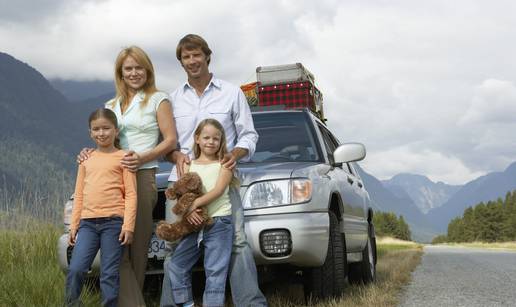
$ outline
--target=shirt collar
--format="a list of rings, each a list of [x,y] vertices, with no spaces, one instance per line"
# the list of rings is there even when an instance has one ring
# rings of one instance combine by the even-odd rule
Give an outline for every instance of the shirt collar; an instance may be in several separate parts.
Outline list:
[[[212,77],[209,83],[208,84],[207,89],[211,87],[212,86],[216,87],[218,89],[222,88],[221,87],[221,83],[220,79],[217,79],[212,73]],[[184,93],[187,89],[194,89],[189,83],[187,79],[186,83],[185,81],[182,88]]]

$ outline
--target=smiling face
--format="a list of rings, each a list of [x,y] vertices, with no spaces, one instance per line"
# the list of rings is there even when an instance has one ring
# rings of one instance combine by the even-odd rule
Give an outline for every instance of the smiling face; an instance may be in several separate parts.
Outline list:
[[[204,78],[209,76],[208,62],[209,56],[205,55],[201,48],[197,48],[188,50],[184,47],[181,51],[181,63],[184,69],[187,74],[189,80],[195,79]]]
[[[218,159],[218,155],[221,144],[222,139],[222,135],[221,131],[214,126],[209,124],[202,128],[200,134],[196,138],[195,142],[199,149],[202,156],[213,159],[213,158]]]
[[[121,71],[123,80],[129,90],[135,92],[143,88],[147,80],[147,73],[146,69],[131,56],[127,56],[122,64]]]
[[[91,137],[97,145],[98,149],[102,151],[110,151],[115,149],[115,139],[118,134],[118,130],[111,121],[104,117],[100,117],[95,119],[90,122],[90,135]]]

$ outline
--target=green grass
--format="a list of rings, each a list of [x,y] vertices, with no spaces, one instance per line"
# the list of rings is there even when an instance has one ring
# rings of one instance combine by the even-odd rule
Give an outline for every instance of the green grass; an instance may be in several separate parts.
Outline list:
[[[62,228],[55,221],[50,223],[19,213],[8,213],[0,211],[0,294],[0,307],[7,306],[62,306],[64,298],[65,276],[58,265],[57,254],[57,240],[62,233]],[[393,306],[397,305],[400,288],[410,280],[410,272],[418,263],[422,253],[421,245],[409,242],[393,242],[380,239],[378,246],[378,282],[369,286],[355,285],[348,287],[344,298],[321,302],[316,305],[320,307],[347,306]],[[297,306],[305,304],[301,285],[276,285],[280,288],[285,287],[285,291],[266,291],[270,306]],[[90,284],[85,286],[81,298],[85,306],[100,306],[100,294],[98,290],[98,286]],[[146,299],[150,307],[159,306],[159,297],[155,291],[146,294]]]
[[[63,306],[65,281],[65,276],[59,267],[57,260],[57,238],[62,234],[62,230],[54,225],[35,220],[29,217],[12,216],[5,213],[0,216],[0,225],[13,224],[12,219],[20,222],[15,229],[4,227],[0,228],[0,294],[0,306]],[[100,306],[98,291],[86,290],[83,294],[83,300],[86,306]]]

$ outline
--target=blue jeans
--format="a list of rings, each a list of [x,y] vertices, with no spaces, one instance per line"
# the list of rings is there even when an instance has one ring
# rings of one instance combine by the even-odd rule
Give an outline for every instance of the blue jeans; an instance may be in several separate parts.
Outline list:
[[[174,253],[171,261],[167,262],[167,266],[163,269],[168,272],[172,289],[172,296],[175,303],[180,304],[193,301],[191,278],[191,270],[201,255],[202,251],[200,244],[204,245],[204,267],[206,278],[206,283],[203,298],[203,306],[224,306],[225,296],[225,288],[231,253],[233,237],[233,229],[231,216],[222,216],[220,217],[214,217],[214,222],[212,225],[205,227],[202,231],[189,234],[180,241]]]
[[[80,304],[79,299],[82,289],[86,273],[88,272],[100,247],[101,264],[100,273],[100,286],[102,294],[102,306],[116,306],[118,297],[119,287],[119,268],[123,247],[118,240],[123,222],[121,217],[112,217],[110,218],[101,218],[81,219],[79,227],[76,242],[72,255],[66,280],[66,305]]]
[[[233,304],[237,307],[254,307],[267,306],[267,302],[258,285],[256,267],[251,248],[248,243],[244,227],[244,212],[238,188],[230,187],[229,190],[230,201],[232,205],[232,217],[234,229],[233,247],[230,265],[229,275]],[[164,275],[160,305],[162,307],[175,307],[171,294],[172,290],[168,273],[164,269]],[[178,243],[168,243],[167,248],[169,252],[166,257],[164,263],[165,268],[172,257]],[[167,211],[170,211],[171,206],[167,206]]]

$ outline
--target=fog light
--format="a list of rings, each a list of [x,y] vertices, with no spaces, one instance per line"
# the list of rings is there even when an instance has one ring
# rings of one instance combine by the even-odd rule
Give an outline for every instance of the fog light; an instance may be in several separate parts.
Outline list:
[[[289,231],[285,229],[277,229],[273,230],[268,230],[260,232],[260,247],[263,254],[269,257],[275,257],[286,256],[290,254],[292,250],[292,243],[291,236]]]

